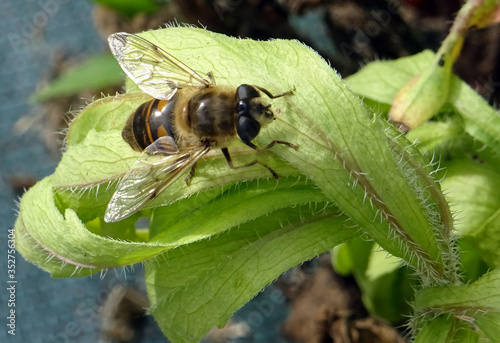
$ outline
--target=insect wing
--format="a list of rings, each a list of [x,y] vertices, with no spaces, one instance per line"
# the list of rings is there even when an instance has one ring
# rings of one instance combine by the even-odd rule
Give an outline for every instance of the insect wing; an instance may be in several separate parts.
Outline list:
[[[157,99],[168,100],[172,97],[176,90],[187,86],[208,87],[212,85],[212,82],[205,79],[186,65],[159,47],[139,36],[122,32],[110,35],[108,41],[112,52],[127,76],[137,84],[141,90]]]
[[[128,217],[140,210],[153,200],[175,181],[187,170],[191,167],[204,155],[209,151],[209,147],[200,146],[184,151],[179,151],[176,146],[171,137],[161,137],[143,151],[137,160],[119,183],[117,189],[109,203],[105,215],[104,220],[109,223],[119,221]]]

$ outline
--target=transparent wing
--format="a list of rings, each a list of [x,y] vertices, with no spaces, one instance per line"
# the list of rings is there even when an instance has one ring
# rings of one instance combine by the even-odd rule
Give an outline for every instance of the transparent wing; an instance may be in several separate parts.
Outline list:
[[[204,155],[209,151],[209,147],[201,146],[197,146],[185,151],[179,151],[175,143],[171,137],[161,137],[143,151],[137,160],[119,183],[117,189],[109,203],[105,215],[104,220],[109,223],[119,221],[130,216],[146,206],[174,182],[187,170],[191,167]]]
[[[177,89],[189,86],[208,87],[212,85],[212,82],[202,77],[186,65],[159,47],[139,36],[132,34],[122,32],[109,35],[108,42],[112,52],[127,76],[135,82],[142,91],[158,99],[167,100],[171,98]]]

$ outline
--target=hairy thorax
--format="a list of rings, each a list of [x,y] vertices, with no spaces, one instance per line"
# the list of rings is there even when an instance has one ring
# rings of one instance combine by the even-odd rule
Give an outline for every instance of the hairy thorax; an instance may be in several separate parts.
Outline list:
[[[207,142],[213,147],[220,147],[224,146],[231,140],[237,137],[236,128],[235,95],[234,89],[227,87],[216,86],[214,87],[201,90],[197,89],[185,89],[177,93],[179,97],[177,103],[182,106],[182,115],[176,116],[175,124],[176,130],[179,135],[178,139],[181,145],[191,145],[195,142]]]

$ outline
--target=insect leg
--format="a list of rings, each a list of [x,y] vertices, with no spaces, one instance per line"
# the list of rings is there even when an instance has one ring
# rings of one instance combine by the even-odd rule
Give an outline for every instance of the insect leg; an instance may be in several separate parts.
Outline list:
[[[295,149],[293,150],[298,150],[298,146],[295,144],[284,141],[279,140],[275,140],[269,143],[266,147],[262,148],[259,147],[254,144],[250,141],[244,140],[242,140],[242,142],[253,149],[257,151],[260,151],[267,150],[273,147],[274,145],[279,144],[285,145],[289,147]]]
[[[252,166],[256,164],[259,164],[266,168],[272,175],[277,181],[279,177],[273,169],[262,162],[258,160],[255,160],[246,164],[238,166],[234,166],[231,159],[229,152],[227,148],[223,148],[221,149],[226,160],[228,164],[231,169],[238,169]]]
[[[265,94],[271,99],[275,99],[281,97],[291,94],[292,94],[295,89],[295,87],[292,89],[288,91],[275,95],[274,95],[269,91],[266,89],[256,85],[252,85],[261,91]]]
[[[192,166],[190,170],[189,175],[185,178],[184,179],[184,183],[185,181],[186,185],[189,185],[190,180],[194,177],[195,172],[197,164],[197,162],[195,162]]]
[[[214,77],[212,72],[211,71],[207,73],[207,75],[209,79],[213,86],[217,85],[216,84]]]
[[[279,144],[285,145],[289,147],[295,149],[293,150],[298,150],[298,146],[295,144],[288,142],[279,140],[275,140],[271,142],[265,147],[263,148],[259,148],[256,150],[266,150],[272,148],[274,145]]]

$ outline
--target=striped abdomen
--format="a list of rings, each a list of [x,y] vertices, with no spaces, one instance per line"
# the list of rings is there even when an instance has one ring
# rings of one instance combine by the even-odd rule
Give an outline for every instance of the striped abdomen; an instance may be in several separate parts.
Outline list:
[[[148,146],[162,136],[171,136],[176,141],[175,133],[173,129],[174,113],[174,107],[177,99],[175,96],[170,100],[160,100],[156,99],[146,102],[139,106],[133,115],[129,119],[122,133],[124,139],[135,151],[142,151]]]

